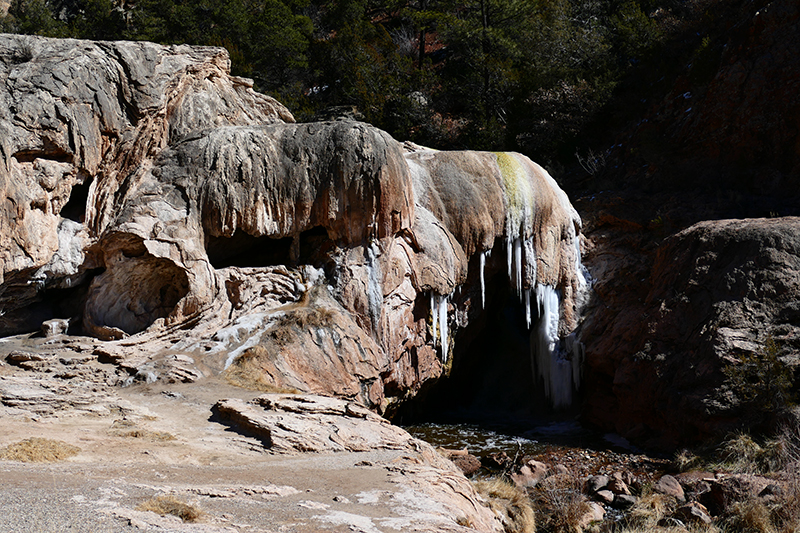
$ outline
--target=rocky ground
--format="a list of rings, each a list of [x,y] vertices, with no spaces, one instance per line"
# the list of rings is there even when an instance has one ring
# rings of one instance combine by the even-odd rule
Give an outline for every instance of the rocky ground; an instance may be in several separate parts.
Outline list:
[[[225,398],[229,410],[238,405],[242,410],[238,425],[247,435],[257,433],[244,427],[248,405],[251,415],[264,407],[246,403],[261,394],[232,386],[220,378],[206,378],[193,383],[140,382],[123,387],[125,373],[92,355],[93,340],[64,337],[41,339],[17,337],[0,341],[0,449],[33,436],[54,439],[81,448],[77,455],[57,463],[0,462],[4,498],[0,499],[0,531],[240,531],[299,532],[322,531],[470,531],[458,523],[478,525],[479,530],[502,530],[491,512],[481,504],[467,479],[429,446],[352,404],[316,397],[305,422],[310,427],[325,427],[323,418],[340,416],[341,422],[314,452],[301,453],[303,437],[294,434],[294,449],[286,438],[280,454],[267,448],[271,439],[274,449],[296,426],[300,412],[281,411],[272,438],[246,436],[236,431],[228,416],[212,414],[214,404]],[[185,525],[178,517],[136,510],[152,497],[170,495],[201,510],[200,522]],[[347,435],[346,412],[361,423]]]

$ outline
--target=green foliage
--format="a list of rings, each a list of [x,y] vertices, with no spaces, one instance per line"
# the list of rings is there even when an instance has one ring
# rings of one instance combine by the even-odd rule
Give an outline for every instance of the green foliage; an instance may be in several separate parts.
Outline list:
[[[740,364],[728,366],[723,370],[728,380],[728,384],[736,395],[748,405],[757,406],[760,412],[770,415],[778,415],[789,409],[794,404],[794,398],[792,390],[793,382],[793,376],[791,368],[780,359],[780,347],[773,337],[767,337],[763,347],[758,353],[746,353],[739,357]]]
[[[290,107],[299,119],[308,119],[331,106],[352,105],[368,121],[402,138],[433,146],[522,151],[544,161],[542,151],[553,153],[559,144],[573,136],[606,101],[623,73],[651,51],[661,38],[652,19],[645,14],[667,0],[275,0],[141,0],[131,3],[118,0],[14,0],[8,16],[0,21],[1,31],[78,38],[147,40],[167,44],[184,43],[223,46],[230,52],[233,74],[254,78],[257,89],[274,95]],[[565,156],[573,158],[573,148]]]

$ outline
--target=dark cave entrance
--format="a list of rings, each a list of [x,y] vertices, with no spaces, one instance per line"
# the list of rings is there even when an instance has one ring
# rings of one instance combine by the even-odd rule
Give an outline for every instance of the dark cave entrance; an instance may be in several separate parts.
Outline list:
[[[234,266],[243,268],[285,265],[311,264],[317,267],[325,262],[325,252],[333,246],[324,227],[318,226],[301,233],[297,238],[293,237],[275,238],[268,236],[256,237],[238,229],[231,237],[207,237],[206,252],[212,266],[216,269],[220,269]]]
[[[80,223],[85,223],[87,202],[88,202],[90,188],[93,181],[91,177],[86,177],[83,182],[73,185],[69,199],[64,205],[59,213],[61,217]]]
[[[425,386],[418,396],[404,404],[393,418],[395,422],[403,425],[427,422],[442,423],[467,423],[516,425],[525,421],[560,420],[575,418],[577,407],[555,411],[545,396],[542,381],[534,377],[531,353],[531,331],[535,330],[539,317],[533,304],[531,329],[527,327],[525,307],[508,281],[503,253],[503,257],[493,262],[491,272],[487,263],[486,294],[486,308],[471,319],[469,327],[456,332],[451,374]],[[480,292],[473,299],[473,305],[480,306]],[[481,287],[477,278],[470,286]]]
[[[4,300],[17,303],[18,307],[5,309],[0,316],[0,337],[37,332],[41,330],[42,325],[45,321],[53,319],[69,319],[69,329],[67,333],[71,335],[81,335],[85,333],[82,322],[83,312],[92,278],[105,272],[104,268],[86,270],[70,287],[62,281],[57,287],[27,283],[29,274],[19,273],[6,278],[6,289],[2,296]],[[23,282],[19,283],[13,282],[18,276]]]

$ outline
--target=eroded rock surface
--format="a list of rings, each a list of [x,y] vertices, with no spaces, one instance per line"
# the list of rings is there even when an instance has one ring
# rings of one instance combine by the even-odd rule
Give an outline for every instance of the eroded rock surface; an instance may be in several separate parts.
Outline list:
[[[290,113],[275,100],[252,91],[250,81],[229,76],[227,52],[216,48],[159,46],[147,43],[69,41],[0,35],[1,66],[0,187],[5,193],[0,261],[0,335],[37,330],[48,319],[66,319],[69,333],[84,332],[103,341],[102,354],[139,379],[191,380],[229,368],[244,355],[265,386],[340,396],[382,411],[444,373],[456,352],[454,330],[466,327],[484,308],[484,269],[489,252],[506,256],[509,280],[528,307],[529,327],[541,338],[536,363],[547,387],[573,389],[581,353],[560,346],[575,327],[580,298],[580,220],[565,195],[545,170],[519,154],[432,151],[401,144],[372,126],[347,120],[296,125]],[[560,367],[557,383],[549,378]]]

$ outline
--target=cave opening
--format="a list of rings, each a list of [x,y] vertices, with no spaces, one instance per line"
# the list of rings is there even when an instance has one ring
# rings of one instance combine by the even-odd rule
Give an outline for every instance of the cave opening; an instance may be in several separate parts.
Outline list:
[[[85,335],[82,320],[83,311],[92,279],[104,272],[105,268],[96,268],[85,271],[75,282],[68,283],[63,280],[54,286],[39,285],[26,283],[17,285],[9,283],[2,295],[4,301],[15,302],[20,305],[14,308],[6,307],[0,315],[0,337],[40,332],[43,322],[54,319],[69,319],[68,335]]]
[[[320,225],[300,233],[297,238],[293,237],[276,238],[269,236],[254,236],[238,229],[231,237],[207,237],[206,250],[211,265],[216,269],[231,267],[259,267],[283,265],[311,264],[318,267],[326,262],[326,253],[333,245],[325,228]]]
[[[506,271],[494,265],[493,273],[486,278],[486,308],[471,319],[469,328],[459,328],[456,333],[452,366],[449,375],[425,385],[418,395],[401,406],[393,417],[395,423],[410,428],[413,434],[423,425],[432,424],[456,429],[441,429],[437,432],[463,432],[468,427],[479,427],[510,435],[516,435],[554,443],[584,441],[588,438],[586,432],[576,421],[579,410],[578,398],[570,408],[554,409],[550,400],[546,396],[542,379],[535,374],[532,359],[532,347],[541,318],[537,306],[533,305],[530,329],[527,324],[525,306],[509,283]],[[473,300],[473,304],[480,306],[480,294]]]
[[[61,217],[80,223],[84,223],[86,215],[87,204],[91,185],[93,181],[91,177],[86,177],[83,182],[73,185],[67,202],[62,208],[60,212]]]

